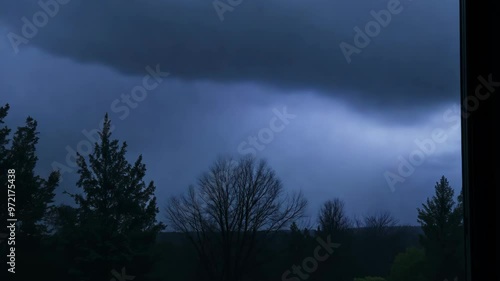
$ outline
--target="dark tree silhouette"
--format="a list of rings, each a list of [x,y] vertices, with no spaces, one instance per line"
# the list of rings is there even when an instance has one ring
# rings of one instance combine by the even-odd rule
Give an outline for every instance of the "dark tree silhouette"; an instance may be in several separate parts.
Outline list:
[[[73,249],[77,254],[78,260],[73,270],[80,280],[110,280],[113,276],[109,273],[113,270],[120,271],[124,266],[131,275],[139,275],[142,279],[150,269],[153,259],[150,252],[156,241],[156,236],[164,226],[156,221],[157,209],[154,183],[145,184],[144,179],[146,168],[142,161],[142,156],[138,157],[134,164],[130,164],[125,157],[127,145],[124,141],[120,147],[118,140],[112,140],[110,131],[111,123],[106,113],[103,129],[100,133],[100,142],[95,144],[93,153],[89,155],[88,163],[83,156],[79,155],[77,161],[80,178],[76,185],[84,191],[80,194],[70,194],[75,200],[78,207],[75,224],[80,234],[72,237],[79,246]],[[70,208],[65,207],[63,212],[70,218],[75,216]]]
[[[12,140],[11,146],[7,147],[10,141],[8,138],[11,130],[6,126],[0,129],[0,180],[3,184],[7,184],[7,169],[15,169],[15,174],[14,185],[22,188],[12,189],[15,193],[15,212],[18,222],[16,230],[20,239],[40,239],[42,235],[46,234],[47,228],[44,222],[50,209],[51,202],[53,204],[54,191],[59,181],[59,172],[52,172],[47,179],[43,179],[34,172],[38,159],[36,155],[36,146],[38,142],[37,122],[32,118],[28,116],[24,126],[17,128]],[[0,108],[0,124],[4,123],[3,119],[7,116],[9,105]],[[6,200],[2,200],[2,209],[6,210]]]
[[[179,197],[172,197],[166,208],[167,217],[175,230],[185,233],[196,248],[198,256],[209,276],[209,279],[233,281],[242,279],[249,270],[255,270],[250,262],[261,248],[260,242],[267,240],[270,236],[290,223],[303,215],[307,202],[300,193],[289,196],[285,193],[281,182],[264,160],[257,163],[254,159],[246,158],[237,162],[226,159],[220,159],[200,178],[196,187],[191,186],[187,194]]]
[[[70,194],[76,204],[53,206],[54,193],[59,183],[60,172],[54,171],[45,178],[34,172],[39,161],[36,152],[39,137],[36,121],[29,116],[21,126],[11,130],[4,122],[10,110],[8,104],[0,108],[0,185],[10,184],[7,169],[15,169],[16,217],[16,275],[19,280],[45,281],[54,280],[132,280],[118,276],[125,272],[127,277],[134,276],[134,280],[215,280],[220,281],[281,280],[380,280],[372,276],[387,277],[389,281],[405,279],[419,281],[463,280],[465,275],[463,196],[461,191],[455,202],[453,190],[444,176],[436,183],[434,196],[426,201],[418,211],[418,221],[422,226],[398,226],[398,221],[388,212],[372,214],[360,219],[351,220],[346,213],[344,202],[340,199],[329,200],[322,205],[317,220],[317,231],[312,231],[310,221],[302,221],[307,202],[301,193],[288,194],[271,168],[263,161],[247,158],[236,161],[221,159],[215,162],[184,195],[172,197],[166,207],[167,216],[175,232],[159,232],[165,227],[155,219],[158,213],[154,182],[144,182],[146,168],[140,155],[134,163],[126,161],[127,145],[111,138],[111,124],[106,114],[103,129],[90,157],[77,156],[80,193]],[[0,219],[7,220],[7,200],[0,200]],[[7,252],[6,230],[0,232],[0,249]],[[322,258],[315,263],[310,259],[320,252]],[[331,243],[341,245],[333,251],[328,250]],[[0,276],[0,280],[11,278],[3,275],[9,272],[4,269]]]
[[[24,125],[17,128],[11,139],[9,139],[11,130],[6,126],[0,129],[0,181],[7,191],[7,183],[11,186],[8,193],[13,196],[8,200],[0,200],[0,206],[2,210],[0,217],[5,222],[7,218],[7,202],[13,204],[16,223],[16,242],[10,246],[16,246],[17,255],[25,257],[17,261],[19,268],[30,268],[34,271],[41,270],[43,260],[41,263],[43,253],[42,244],[48,234],[47,222],[51,211],[54,197],[54,191],[59,182],[59,173],[55,171],[50,173],[47,179],[36,175],[35,170],[38,160],[36,153],[36,147],[39,140],[36,121],[32,117],[27,117]],[[8,115],[9,105],[0,108],[0,124],[4,124],[4,118]],[[22,279],[32,279],[31,271],[21,271],[16,274]],[[14,176],[7,177],[9,169],[15,170]]]
[[[47,230],[47,226],[43,223],[49,212],[49,207],[53,203],[54,191],[59,182],[59,173],[55,171],[50,174],[47,180],[35,175],[35,169],[38,158],[36,155],[36,145],[38,141],[37,123],[32,117],[27,117],[25,126],[18,128],[13,137],[12,144],[7,161],[12,169],[16,170],[16,185],[20,187],[16,189],[16,196],[17,206],[16,211],[18,218],[19,225],[17,230],[20,235],[28,237],[38,236],[46,234]]]
[[[8,162],[8,157],[9,150],[8,145],[10,141],[8,137],[10,133],[11,129],[4,125],[0,130],[0,175],[1,185],[7,189],[7,175],[8,169],[11,169],[10,165]],[[0,213],[0,218],[4,223],[7,218],[7,212],[4,210],[7,210],[7,200],[0,200],[0,207],[2,211]],[[0,108],[0,125],[5,124],[4,118],[7,116],[10,107],[8,103],[6,105]],[[6,232],[3,229],[0,233]]]
[[[9,136],[11,129],[10,130],[7,126],[3,126],[5,127],[0,128],[0,167],[2,174],[0,175],[5,175],[8,168],[6,165],[7,153],[8,149],[7,146],[9,142],[8,136]],[[5,124],[4,118],[6,117],[10,108],[9,104],[5,104],[7,105],[0,107],[0,125]]]
[[[293,222],[290,227],[290,231],[289,254],[289,259],[292,264],[301,262],[309,253],[305,251],[310,250],[307,246],[309,241],[311,238],[307,229],[301,230],[295,222]]]
[[[351,223],[345,211],[345,204],[340,198],[334,198],[336,199],[326,201],[321,207],[318,219],[320,231],[324,233],[335,235],[338,233],[345,231],[351,227]]]
[[[464,235],[462,226],[463,218],[461,203],[457,205],[454,199],[454,191],[446,178],[443,175],[440,180],[435,186],[435,194],[432,198],[428,198],[425,204],[423,204],[421,209],[418,207],[418,221],[421,225],[424,233],[421,237],[421,243],[426,252],[426,257],[429,263],[430,273],[431,280],[436,280],[453,279],[463,272],[464,268],[461,262],[463,259],[464,249],[460,249],[462,244],[463,235]]]
[[[352,280],[354,268],[353,244],[353,240],[352,224],[350,219],[347,215],[345,208],[345,202],[338,198],[326,201],[320,208],[318,219],[318,230],[317,234],[323,239],[331,240],[335,243],[341,244],[341,246],[333,252],[327,260],[322,262],[313,276],[323,280]]]
[[[405,249],[404,247],[401,247],[399,242],[403,235],[402,230],[397,227],[398,220],[393,217],[390,212],[384,211],[367,215],[358,225],[356,240],[354,247],[357,255],[356,258],[359,268],[356,274],[364,274],[359,276],[370,274],[377,276],[388,276],[390,268],[387,265],[392,263],[396,254]]]
[[[364,217],[364,227],[371,233],[375,235],[385,235],[398,224],[398,220],[393,217],[390,212],[385,211],[375,214],[369,215]]]

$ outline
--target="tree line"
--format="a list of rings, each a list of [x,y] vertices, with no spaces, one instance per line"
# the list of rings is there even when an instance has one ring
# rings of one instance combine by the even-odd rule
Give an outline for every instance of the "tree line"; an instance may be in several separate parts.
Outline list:
[[[444,176],[435,184],[435,194],[426,200],[418,210],[418,227],[401,225],[388,211],[351,219],[347,214],[344,201],[339,198],[331,198],[323,203],[316,218],[307,220],[304,215],[309,202],[301,192],[288,192],[275,172],[265,161],[252,158],[233,159],[219,158],[183,194],[166,199],[161,213],[155,193],[155,182],[145,182],[146,168],[140,155],[135,162],[127,162],[127,143],[112,138],[110,121],[107,115],[91,154],[86,157],[77,154],[78,176],[76,193],[63,192],[73,204],[55,204],[54,198],[59,185],[60,172],[56,171],[44,176],[35,174],[37,162],[36,147],[39,140],[36,120],[27,116],[25,123],[14,131],[4,123],[10,108],[8,104],[0,108],[0,182],[7,188],[9,169],[15,169],[16,221],[16,272],[14,277],[5,268],[1,273],[14,280],[137,280],[207,280],[228,281],[273,280],[426,281],[465,280],[465,266],[462,192],[455,198],[454,190]],[[7,220],[7,200],[0,200],[2,222]],[[4,254],[11,247],[5,239],[0,245]],[[157,219],[158,214],[165,216],[165,224]]]

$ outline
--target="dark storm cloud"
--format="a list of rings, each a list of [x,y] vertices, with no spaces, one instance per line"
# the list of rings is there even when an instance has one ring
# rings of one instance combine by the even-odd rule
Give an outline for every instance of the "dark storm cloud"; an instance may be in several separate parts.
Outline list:
[[[428,157],[404,183],[397,183],[396,192],[391,192],[383,175],[384,171],[397,169],[399,155],[406,157],[417,148],[413,140],[427,138],[434,128],[450,129],[450,124],[443,120],[443,114],[450,105],[428,115],[428,121],[415,125],[388,124],[353,111],[343,103],[323,95],[298,91],[283,93],[261,85],[246,83],[228,85],[209,82],[190,82],[167,79],[121,121],[121,113],[111,110],[112,102],[142,82],[142,75],[124,76],[102,65],[81,65],[66,59],[55,57],[35,49],[29,49],[17,56],[11,53],[0,53],[0,103],[9,102],[12,108],[7,121],[13,127],[21,124],[28,113],[39,121],[40,141],[38,148],[40,175],[48,175],[55,161],[72,169],[63,175],[64,181],[58,189],[58,202],[73,202],[62,191],[76,192],[75,183],[79,174],[65,161],[68,156],[67,147],[77,150],[78,144],[88,139],[81,130],[91,131],[99,128],[99,122],[108,111],[116,129],[112,136],[129,143],[129,160],[133,161],[142,153],[148,169],[147,179],[156,181],[159,204],[163,206],[167,197],[184,192],[189,185],[196,183],[196,177],[206,170],[220,154],[239,156],[238,146],[269,126],[274,114],[273,109],[287,107],[287,112],[296,116],[282,131],[275,133],[273,140],[257,153],[256,157],[267,159],[288,190],[302,190],[311,203],[308,213],[314,219],[322,202],[327,198],[339,197],[345,200],[350,214],[362,215],[381,210],[389,210],[404,223],[415,224],[415,209],[431,194],[435,182],[443,174],[450,178],[451,183],[460,182],[459,134],[436,147],[436,153]]]
[[[342,41],[353,44],[354,26],[362,27],[372,19],[369,11],[385,9],[389,1],[331,3],[327,1],[303,2],[245,0],[221,22],[210,1],[107,1],[103,3],[69,0],[27,44],[22,44],[16,56],[6,35],[10,32],[22,35],[22,17],[30,18],[41,9],[35,1],[0,1],[0,105],[7,100],[12,106],[9,123],[19,125],[28,113],[39,121],[40,137],[39,152],[41,173],[47,175],[54,160],[66,166],[67,146],[76,149],[81,141],[86,139],[81,130],[96,130],[105,112],[109,112],[116,129],[113,136],[128,142],[130,161],[142,153],[148,169],[148,179],[155,180],[161,205],[168,196],[182,192],[222,153],[239,157],[239,145],[269,126],[275,108],[288,107],[288,111],[298,116],[256,156],[268,160],[288,189],[302,189],[311,203],[309,214],[315,216],[324,198],[343,197],[350,213],[361,215],[383,208],[392,212],[405,223],[415,224],[415,209],[432,193],[435,182],[444,173],[457,189],[460,176],[460,157],[459,134],[442,145],[403,183],[398,183],[395,193],[390,191],[383,174],[398,167],[398,155],[406,157],[416,149],[414,140],[428,137],[432,129],[450,127],[441,117],[450,104],[458,102],[458,6],[450,1],[435,3],[428,1],[400,2],[403,9],[360,54],[352,54],[352,63],[347,63],[339,47]],[[171,75],[126,117],[112,109],[112,103],[141,83],[147,65],[158,65]],[[61,190],[74,188],[77,175],[74,170],[65,174]]]
[[[19,45],[20,53],[28,46],[40,48],[47,52],[82,62],[105,64],[123,73],[142,75],[146,65],[160,64],[176,78],[232,82],[252,81],[276,86],[286,91],[290,89],[311,89],[342,98],[363,111],[382,107],[403,117],[405,110],[416,111],[456,99],[459,90],[458,5],[449,1],[401,0],[401,13],[392,15],[391,21],[360,53],[351,55],[352,62],[348,64],[339,47],[342,41],[354,45],[354,27],[363,28],[373,18],[369,11],[387,9],[388,0],[366,1],[266,1],[262,0],[244,1],[230,12],[226,12],[221,23],[211,1],[93,1],[69,0],[28,43]],[[32,18],[42,8],[34,1],[2,1],[0,5],[0,21],[8,27],[9,31],[21,36],[22,17]]]

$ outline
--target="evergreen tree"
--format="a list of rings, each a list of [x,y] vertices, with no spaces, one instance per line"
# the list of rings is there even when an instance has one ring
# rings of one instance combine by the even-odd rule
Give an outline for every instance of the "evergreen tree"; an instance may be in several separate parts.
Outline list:
[[[460,247],[463,236],[461,205],[454,202],[454,191],[446,178],[443,175],[440,180],[435,186],[435,195],[429,199],[422,205],[422,209],[418,208],[418,220],[424,233],[421,237],[421,243],[425,250],[426,256],[430,270],[430,280],[440,281],[446,279],[453,279],[464,270],[461,260],[464,253],[460,251]]]
[[[13,181],[14,189],[10,189],[15,193],[15,216],[18,221],[16,230],[18,238],[23,239],[38,239],[47,232],[45,221],[50,210],[54,195],[54,191],[59,181],[59,172],[52,172],[46,180],[35,174],[35,169],[38,159],[36,155],[36,146],[38,142],[37,122],[33,118],[28,117],[24,126],[17,128],[12,140],[8,139],[11,131],[6,125],[0,129],[0,180],[4,186],[7,182],[7,171],[12,169],[15,170]],[[9,106],[8,104],[0,108],[0,124],[4,124],[4,118],[8,115]],[[2,200],[1,207],[4,211],[7,209],[6,200]],[[6,213],[2,211],[2,219],[6,219]],[[10,148],[8,145],[12,141]]]
[[[10,168],[6,160],[7,160],[8,145],[9,141],[8,136],[11,130],[6,126],[2,126],[4,127],[0,127],[0,185],[2,188],[3,192],[7,193],[7,173]],[[0,232],[0,250],[2,253],[6,253],[9,247],[7,243],[8,236],[7,229],[3,228]],[[0,220],[5,223],[7,219],[7,200],[3,199],[0,202]],[[1,126],[5,123],[4,118],[8,115],[9,106],[8,104],[0,108],[0,126]],[[0,273],[0,278],[4,279],[8,273],[7,270],[8,266],[5,262],[1,267],[2,273]]]
[[[78,155],[78,172],[81,176],[76,185],[84,191],[80,194],[71,194],[77,205],[77,220],[78,234],[70,231],[64,231],[73,235],[71,240],[78,239],[76,247],[69,245],[77,261],[71,272],[81,280],[109,280],[114,277],[111,273],[113,270],[121,274],[121,269],[125,267],[127,275],[140,276],[142,281],[148,279],[143,275],[150,271],[154,258],[151,253],[158,233],[164,228],[163,224],[156,221],[158,211],[155,194],[155,186],[153,182],[146,184],[143,179],[145,175],[146,168],[141,155],[133,165],[126,160],[127,145],[124,141],[120,147],[118,140],[111,140],[110,121],[106,113],[103,129],[100,133],[100,142],[95,144],[93,153],[88,157],[88,163],[83,156]]]
[[[35,169],[37,164],[36,147],[39,139],[37,129],[37,122],[32,118],[28,116],[24,126],[18,127],[11,140],[9,136],[11,131],[7,126],[0,128],[0,181],[11,196],[8,202],[4,200],[0,201],[1,219],[6,222],[7,216],[7,203],[10,203],[9,207],[13,207],[13,218],[17,219],[15,232],[16,236],[15,243],[9,246],[15,246],[17,256],[24,257],[17,260],[16,268],[30,268],[30,271],[22,270],[17,273],[20,279],[35,280],[41,280],[37,278],[43,274],[43,256],[45,251],[43,243],[48,233],[47,220],[51,211],[54,197],[54,191],[59,182],[59,175],[57,171],[51,172],[47,180],[35,174]],[[0,124],[4,124],[4,118],[8,115],[9,105],[0,108]],[[9,169],[15,171],[13,174],[8,174]],[[9,189],[5,184],[9,184]]]
[[[36,155],[36,145],[38,141],[37,123],[32,117],[27,117],[25,126],[18,128],[13,137],[12,144],[7,161],[12,169],[15,169],[15,185],[21,188],[16,188],[16,214],[18,218],[18,233],[22,236],[35,238],[47,233],[47,227],[44,220],[46,219],[55,195],[54,191],[59,182],[59,174],[56,170],[50,174],[47,180],[35,174],[35,169],[38,159]]]
[[[7,175],[8,169],[12,169],[7,162],[8,152],[9,151],[8,147],[9,141],[8,137],[11,130],[7,126],[3,126],[5,127],[0,128],[0,180],[1,180],[0,184],[7,189]],[[7,213],[4,211],[7,210],[7,200],[0,200],[0,207],[2,211],[0,213],[0,218],[4,223],[7,218]],[[5,104],[7,105],[0,107],[0,125],[5,123],[4,119],[7,115],[9,110],[9,104]],[[0,233],[3,238],[3,233],[7,231],[3,229]]]
[[[0,166],[2,174],[3,176],[6,172],[7,167],[5,165],[4,167],[7,156],[7,150],[8,150],[7,146],[9,142],[8,137],[11,131],[7,126],[3,126],[5,127],[0,128]],[[5,123],[4,119],[7,115],[10,107],[9,104],[4,105],[6,106],[0,107],[0,125],[4,124]]]
[[[299,262],[303,259],[306,252],[307,246],[307,242],[305,233],[301,232],[296,222],[293,222],[290,227],[290,231],[289,257],[291,262]]]

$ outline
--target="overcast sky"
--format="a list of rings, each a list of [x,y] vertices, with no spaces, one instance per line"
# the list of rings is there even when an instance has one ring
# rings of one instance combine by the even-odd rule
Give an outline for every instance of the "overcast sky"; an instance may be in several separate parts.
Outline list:
[[[181,193],[222,154],[240,157],[248,153],[267,160],[289,191],[302,190],[309,201],[308,215],[315,217],[322,201],[337,197],[345,200],[349,214],[360,216],[380,211],[389,211],[403,223],[416,224],[416,210],[433,192],[435,183],[444,174],[457,191],[461,188],[460,130],[458,126],[459,84],[459,25],[458,2],[422,0],[298,1],[231,0],[227,2],[158,0],[124,1],[41,0],[46,6],[30,1],[0,1],[0,104],[11,103],[11,110],[7,122],[11,127],[20,125],[28,114],[39,122],[39,172],[45,175],[55,166],[65,166],[60,190],[75,190],[76,174],[67,150],[85,149],[86,136],[81,132],[97,129],[105,113],[109,113],[115,127],[114,136],[128,143],[130,161],[142,153],[148,169],[147,179],[156,181],[158,202],[163,206],[169,196]],[[64,195],[58,194],[58,202],[68,202]],[[356,30],[362,30],[373,35],[359,35]],[[371,22],[378,14],[380,23]]]

